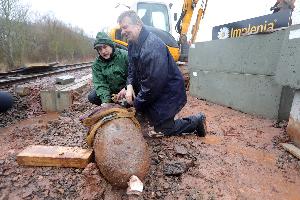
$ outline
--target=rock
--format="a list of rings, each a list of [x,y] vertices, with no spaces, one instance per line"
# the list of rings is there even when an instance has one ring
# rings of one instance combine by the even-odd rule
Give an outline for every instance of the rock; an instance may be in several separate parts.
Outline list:
[[[150,165],[150,160],[148,148],[147,144],[145,140],[142,135],[141,131],[134,123],[131,119],[127,118],[120,118],[109,121],[105,124],[99,129],[97,131],[94,142],[94,150],[95,154],[96,162],[101,172],[106,179],[114,186],[123,188],[127,188],[127,183],[132,175],[136,176],[143,181],[148,172]]]
[[[59,188],[57,189],[59,193],[60,192],[62,194],[66,193],[65,192],[63,188]]]
[[[25,189],[24,188],[24,193],[22,194],[22,198],[24,198],[28,197],[32,195],[36,188],[32,185],[30,185],[30,186]]]
[[[188,170],[188,166],[185,162],[171,161],[170,162],[166,162],[163,167],[163,173],[168,176],[178,176],[187,171]]]
[[[159,190],[157,193],[156,191],[156,196],[159,197],[163,196],[162,195],[162,194]]]
[[[165,153],[161,152],[158,153],[158,157],[161,161],[162,160],[166,157]]]
[[[31,90],[28,86],[21,85],[17,85],[16,87],[15,85],[14,91],[15,89],[15,93],[21,96],[26,96],[30,94]]]
[[[175,145],[175,150],[176,154],[182,155],[186,155],[188,153],[187,149],[183,146],[177,145]]]
[[[129,181],[128,182],[128,187],[126,193],[128,195],[135,195],[140,196],[142,194],[143,190],[143,184],[139,179],[137,176],[133,175],[134,176],[131,176]]]
[[[7,188],[2,190],[1,191],[0,196],[0,200],[2,200],[9,199],[9,195],[10,193],[9,188]]]
[[[163,183],[162,187],[165,189],[169,189],[170,188],[170,184],[166,182],[164,183]]]
[[[153,200],[155,197],[155,192],[151,192],[150,198],[151,197]]]
[[[153,157],[151,160],[151,165],[156,165],[161,162],[160,161],[158,158]]]
[[[49,195],[49,190],[46,190],[42,193],[44,197],[48,197]]]
[[[12,178],[12,181],[16,181],[20,178],[17,176],[16,176]]]

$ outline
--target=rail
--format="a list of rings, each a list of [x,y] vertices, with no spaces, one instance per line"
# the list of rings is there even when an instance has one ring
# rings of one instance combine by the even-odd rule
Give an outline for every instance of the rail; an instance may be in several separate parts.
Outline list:
[[[0,73],[0,86],[8,85],[13,84],[17,82],[21,82],[40,77],[42,77],[66,72],[78,70],[90,67],[92,66],[92,62],[83,62],[85,63],[65,64],[67,65],[55,66],[44,66],[32,68],[23,68],[13,71],[4,73]]]

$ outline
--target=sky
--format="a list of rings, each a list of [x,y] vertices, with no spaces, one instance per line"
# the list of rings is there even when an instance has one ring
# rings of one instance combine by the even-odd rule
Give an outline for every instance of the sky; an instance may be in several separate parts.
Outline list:
[[[125,8],[123,5],[118,8],[114,7],[119,3],[129,5],[131,5],[134,0],[23,0],[24,3],[28,5],[31,11],[36,12],[42,15],[45,14],[49,14],[53,15],[58,19],[66,23],[83,29],[86,34],[94,38],[98,31],[118,25],[116,21],[118,16]],[[252,0],[248,1],[234,0],[209,0],[205,16],[201,22],[196,41],[206,41],[211,40],[211,32],[213,27],[224,24],[247,19],[269,14],[271,14],[270,7],[273,6],[276,0]],[[179,16],[183,1],[173,0],[173,9],[179,12]],[[162,1],[172,2],[172,0],[159,0]],[[300,0],[296,0],[296,4],[300,2]]]

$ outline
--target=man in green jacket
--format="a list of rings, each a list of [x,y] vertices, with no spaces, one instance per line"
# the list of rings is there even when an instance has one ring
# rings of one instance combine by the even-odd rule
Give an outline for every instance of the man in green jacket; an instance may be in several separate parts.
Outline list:
[[[94,104],[103,106],[107,103],[111,102],[112,94],[117,94],[117,99],[120,99],[125,96],[126,90],[125,90],[128,68],[128,64],[127,51],[120,49],[116,48],[114,43],[111,39],[107,34],[103,32],[99,32],[96,37],[96,41],[94,43],[94,49],[97,51],[99,55],[93,64],[92,69],[93,80],[94,88],[87,97],[89,101]]]

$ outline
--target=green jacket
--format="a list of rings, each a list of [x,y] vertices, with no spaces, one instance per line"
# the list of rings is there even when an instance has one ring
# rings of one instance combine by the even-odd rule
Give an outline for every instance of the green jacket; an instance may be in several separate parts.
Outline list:
[[[128,62],[127,51],[115,48],[115,52],[114,52],[111,61],[104,61],[98,57],[93,64],[92,69],[93,81],[94,87],[96,91],[97,96],[101,99],[102,103],[107,103],[111,101],[111,94],[117,94],[120,90],[126,86],[126,82],[128,70]]]

